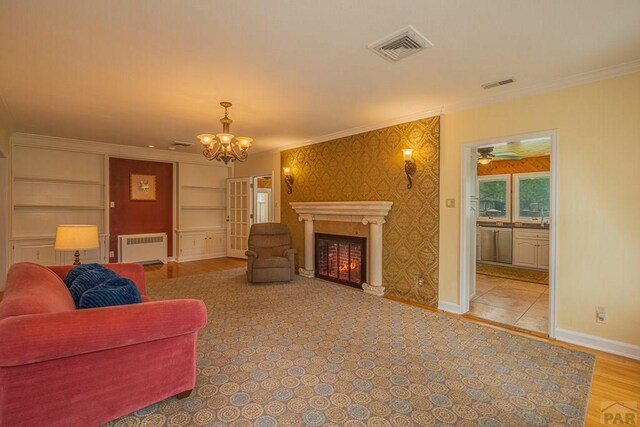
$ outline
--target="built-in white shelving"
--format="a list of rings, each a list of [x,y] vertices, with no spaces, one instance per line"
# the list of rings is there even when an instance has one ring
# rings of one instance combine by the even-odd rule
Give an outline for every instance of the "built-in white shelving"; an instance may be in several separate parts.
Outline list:
[[[179,196],[178,223],[178,261],[188,261],[207,258],[226,256],[226,206],[227,202],[226,183],[230,170],[225,168],[186,163],[180,163],[178,170]]]
[[[54,246],[55,234],[57,225],[66,223],[77,224],[97,224],[100,235],[100,247],[96,250],[82,251],[81,258],[85,262],[107,262],[108,238],[106,222],[107,214],[105,206],[105,166],[106,158],[104,154],[73,152],[67,150],[21,145],[15,145],[12,150],[11,189],[11,205],[12,211],[10,227],[12,263],[23,261],[30,261],[45,264],[64,264],[73,262],[73,253],[55,251]]]

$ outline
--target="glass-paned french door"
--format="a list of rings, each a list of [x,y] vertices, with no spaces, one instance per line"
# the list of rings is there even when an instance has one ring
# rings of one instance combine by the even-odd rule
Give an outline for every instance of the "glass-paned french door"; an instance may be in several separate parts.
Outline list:
[[[248,248],[248,236],[251,223],[250,213],[252,212],[251,203],[250,178],[232,178],[227,180],[227,193],[228,197],[227,206],[227,256],[241,258],[246,258],[245,252]]]

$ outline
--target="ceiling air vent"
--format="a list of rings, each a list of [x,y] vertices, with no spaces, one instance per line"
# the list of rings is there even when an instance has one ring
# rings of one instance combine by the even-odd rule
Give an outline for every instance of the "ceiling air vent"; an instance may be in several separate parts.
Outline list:
[[[487,89],[489,89],[504,85],[510,84],[515,82],[514,78],[511,78],[500,81],[492,82],[490,83],[482,84],[482,88],[486,90]]]
[[[433,44],[415,29],[410,25],[369,45],[368,48],[385,59],[391,62],[396,62],[408,56],[433,46]]]
[[[171,145],[173,146],[182,147],[188,147],[193,145],[195,143],[191,142],[188,142],[184,141],[174,140]]]

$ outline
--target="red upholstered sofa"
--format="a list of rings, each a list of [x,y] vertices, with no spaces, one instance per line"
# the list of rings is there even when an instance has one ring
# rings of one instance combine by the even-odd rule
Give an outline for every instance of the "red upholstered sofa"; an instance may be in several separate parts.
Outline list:
[[[17,263],[9,269],[4,297],[0,305],[0,426],[95,426],[142,408],[165,398],[191,390],[195,385],[195,372],[197,331],[206,324],[206,309],[203,301],[187,299],[151,302],[145,295],[145,281],[142,266],[137,264],[106,264],[108,268],[134,281],[143,297],[144,303],[121,306],[76,310],[71,295],[61,279],[72,266],[45,267],[30,263]]]

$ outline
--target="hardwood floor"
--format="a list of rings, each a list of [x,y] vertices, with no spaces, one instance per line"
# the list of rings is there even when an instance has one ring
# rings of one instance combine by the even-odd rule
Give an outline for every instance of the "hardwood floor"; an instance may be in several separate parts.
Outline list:
[[[243,267],[247,266],[247,260],[243,259],[231,258],[217,258],[198,261],[179,263],[172,262],[165,264],[160,264],[145,266],[145,277],[147,281],[189,276],[199,274],[215,271],[219,271]]]
[[[601,405],[616,401],[627,402],[632,401],[640,406],[640,362],[627,358],[558,341],[530,333],[519,331],[489,323],[480,319],[473,319],[453,314],[420,304],[404,301],[390,297],[386,298],[443,314],[452,317],[492,327],[547,342],[585,352],[594,355],[596,360],[592,382],[586,421],[586,426],[596,426],[601,425]],[[145,275],[148,281],[187,276],[209,272],[242,267],[246,265],[246,260],[227,258],[222,258],[177,264],[173,263],[145,267]]]

